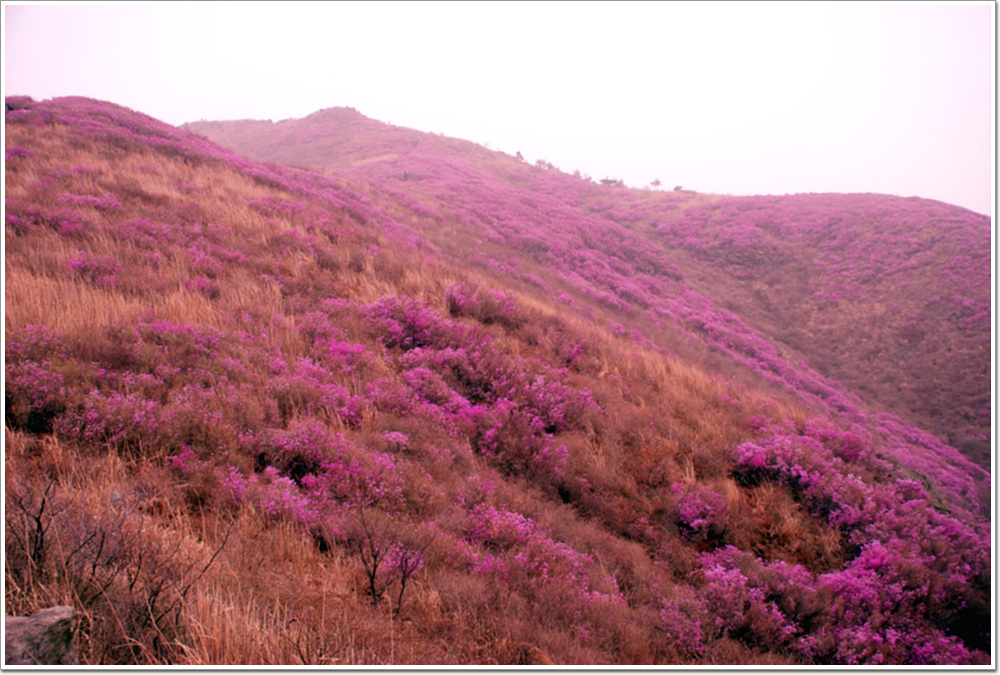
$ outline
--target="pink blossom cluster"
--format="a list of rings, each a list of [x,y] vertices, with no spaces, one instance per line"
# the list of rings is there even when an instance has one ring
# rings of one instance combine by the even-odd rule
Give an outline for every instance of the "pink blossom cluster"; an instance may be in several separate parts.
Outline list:
[[[99,197],[91,195],[82,195],[67,193],[59,195],[58,200],[61,203],[67,203],[77,207],[81,206],[90,207],[100,211],[107,211],[115,209],[121,206],[117,198],[112,193],[106,193]]]
[[[728,525],[729,507],[724,497],[716,492],[704,487],[699,483],[688,484],[682,483],[676,483],[670,486],[676,497],[679,511],[679,523],[690,532],[696,534],[707,534],[714,530],[719,531],[723,529]]]

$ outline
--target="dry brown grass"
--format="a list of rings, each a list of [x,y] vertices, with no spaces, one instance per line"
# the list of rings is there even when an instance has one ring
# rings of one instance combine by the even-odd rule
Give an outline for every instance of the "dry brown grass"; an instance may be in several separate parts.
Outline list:
[[[122,656],[112,642],[127,636],[133,658],[148,664],[199,665],[270,665],[397,664],[436,661],[408,616],[443,618],[435,589],[419,584],[402,623],[390,613],[373,612],[358,592],[360,576],[357,562],[338,555],[321,555],[300,531],[286,523],[269,524],[262,514],[243,508],[229,524],[222,514],[189,511],[171,486],[164,489],[162,470],[149,466],[137,466],[113,454],[85,458],[51,437],[36,438],[8,430],[6,434],[5,477],[8,500],[6,612],[25,615],[52,604],[71,604],[81,609],[79,644],[82,664],[100,664]],[[135,634],[126,579],[143,574],[141,553],[153,551],[170,555],[169,560],[158,561],[164,575],[175,569],[186,570],[188,582],[218,555],[184,598],[174,633]],[[95,598],[84,583],[87,569],[76,564],[81,526],[114,537],[124,532],[121,573],[107,572],[103,578],[115,577],[111,586]],[[38,498],[44,493],[48,501],[40,516],[45,525],[45,555],[33,561],[30,550],[18,549],[17,542],[30,543],[33,522],[20,519],[21,511],[9,501],[20,496],[35,495],[32,513],[38,513]],[[98,571],[112,564],[94,553]],[[185,577],[171,580],[170,587],[184,583]]]

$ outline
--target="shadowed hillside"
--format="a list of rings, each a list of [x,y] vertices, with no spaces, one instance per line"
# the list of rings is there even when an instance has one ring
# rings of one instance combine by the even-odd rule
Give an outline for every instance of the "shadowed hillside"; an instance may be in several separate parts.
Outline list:
[[[81,612],[80,651],[84,664],[957,664],[990,662],[990,475],[937,438],[865,402],[802,360],[804,346],[771,342],[769,320],[737,312],[744,275],[733,274],[733,298],[713,295],[712,261],[695,246],[674,246],[670,226],[685,218],[711,221],[732,199],[705,195],[637,191],[598,185],[450,139],[384,128],[349,110],[318,113],[335,129],[345,119],[359,131],[331,141],[341,152],[319,173],[242,158],[198,136],[113,104],[76,98],[41,101],[6,99],[5,301],[5,610],[15,615],[53,604],[71,604]]]

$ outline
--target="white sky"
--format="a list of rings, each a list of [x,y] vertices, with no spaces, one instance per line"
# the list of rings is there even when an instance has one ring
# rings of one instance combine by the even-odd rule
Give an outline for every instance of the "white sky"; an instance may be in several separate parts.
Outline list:
[[[373,119],[484,143],[533,161],[543,157],[568,173],[577,169],[595,178],[614,177],[638,187],[658,177],[665,184],[714,193],[877,192],[937,199],[989,214],[993,211],[993,3],[943,5],[859,2],[529,3],[182,3],[100,5],[5,5],[4,94],[45,98],[77,94],[122,104],[172,124],[203,119],[288,119],[333,106],[351,106]]]

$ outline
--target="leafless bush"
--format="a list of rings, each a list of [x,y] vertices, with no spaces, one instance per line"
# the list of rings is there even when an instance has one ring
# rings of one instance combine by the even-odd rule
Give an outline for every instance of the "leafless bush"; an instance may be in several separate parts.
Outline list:
[[[363,565],[367,582],[367,590],[373,606],[377,606],[382,597],[398,579],[399,584],[394,610],[397,617],[401,611],[407,584],[424,565],[425,553],[433,542],[433,537],[420,537],[418,532],[407,532],[404,524],[393,520],[384,514],[359,508],[348,526],[346,537],[349,548],[357,554]]]
[[[183,608],[188,595],[219,555],[229,536],[228,531],[206,563],[201,556],[191,553],[182,539],[164,537],[147,518],[122,506],[96,514],[56,493],[52,482],[40,491],[17,485],[7,493],[6,575],[23,601],[47,586],[59,588],[85,616],[80,628],[85,635],[90,661],[101,663],[137,663],[169,660],[184,631]]]

